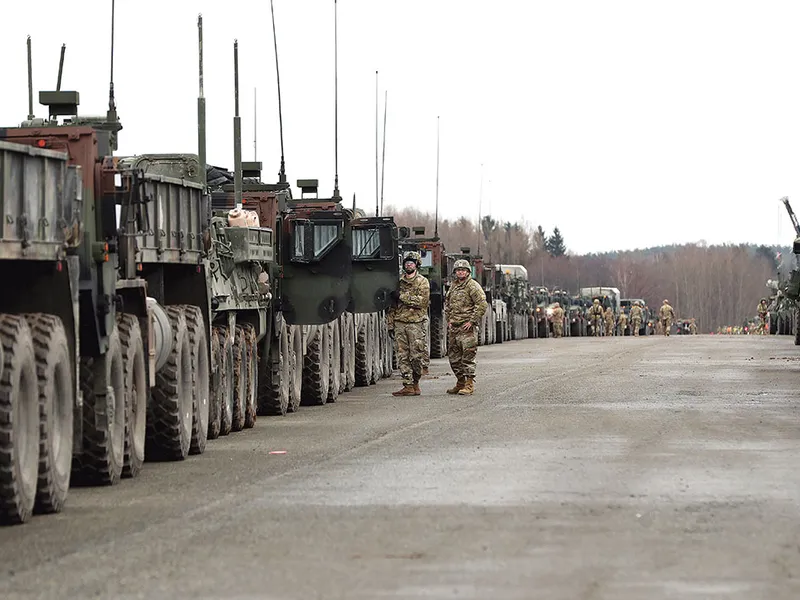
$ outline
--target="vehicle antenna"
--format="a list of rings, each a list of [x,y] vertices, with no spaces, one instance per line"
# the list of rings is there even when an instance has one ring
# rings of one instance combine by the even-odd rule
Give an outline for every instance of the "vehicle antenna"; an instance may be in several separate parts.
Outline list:
[[[254,162],[257,162],[257,88],[254,88],[254,138],[253,142],[254,146]]]
[[[114,90],[114,41],[115,37],[114,33],[115,19],[115,0],[112,0],[112,12],[111,35],[110,75],[109,98],[109,106],[107,114],[107,122],[117,122],[117,117]]]
[[[478,241],[477,254],[480,255],[481,253],[481,244],[483,236],[481,217],[484,175],[483,168],[483,163],[481,163],[481,175],[479,196],[478,213]]]
[[[335,162],[335,175],[333,199],[340,199],[338,182],[338,1],[334,0],[334,37],[335,77]]]
[[[27,52],[28,74],[28,120],[32,120],[36,117],[33,112],[33,93],[32,70],[31,38],[29,34],[27,37]]]
[[[382,153],[381,176],[380,199],[380,215],[383,216],[384,196],[385,163],[386,135],[386,122],[388,102],[388,90],[385,91],[384,110],[383,136],[382,143]]]
[[[375,203],[375,216],[379,217],[379,130],[378,119],[379,115],[378,84],[379,73],[376,69],[375,76]]]
[[[61,91],[61,86],[64,62],[66,45],[62,44],[60,55],[60,59],[58,73],[56,91]]]
[[[434,237],[438,240],[438,223],[439,201],[439,146],[440,148],[439,142],[440,138],[439,129],[439,116],[437,116],[437,143],[436,166],[436,184],[435,207],[435,226]]]
[[[203,43],[203,25],[202,14],[198,14],[198,39],[199,61],[198,65],[199,69],[199,92],[197,106],[198,130],[198,157],[200,164],[200,175],[201,181],[204,186],[207,184],[206,161],[206,101],[204,95]]]
[[[270,0],[271,11],[275,57],[277,82],[278,98],[279,127],[281,150],[281,161],[279,175],[279,183],[285,183],[287,182],[285,170],[284,151],[283,129],[282,116],[281,92],[280,83],[277,43],[275,23],[273,0]]]
[[[242,172],[241,149],[241,121],[239,113],[239,95],[238,72],[238,40],[234,40],[234,77],[235,99],[234,132],[234,192],[236,208],[241,209],[242,205]]]

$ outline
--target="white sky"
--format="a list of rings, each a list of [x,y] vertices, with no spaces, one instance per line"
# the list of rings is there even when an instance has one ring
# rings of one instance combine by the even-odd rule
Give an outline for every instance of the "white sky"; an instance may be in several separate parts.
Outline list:
[[[360,208],[375,210],[375,70],[380,70],[380,89],[389,91],[385,186],[385,203],[434,210],[436,165],[436,116],[441,115],[440,211],[443,216],[477,218],[481,162],[485,173],[483,210],[499,218],[560,227],[571,251],[586,252],[696,241],[789,244],[795,235],[779,198],[787,194],[800,212],[800,35],[800,1],[615,1],[339,0],[339,170],[341,194],[349,204],[355,191]],[[258,88],[258,157],[264,164],[264,180],[275,180],[279,164],[277,101],[268,0],[117,0],[116,100],[123,127],[119,155],[152,152],[196,152],[197,14],[203,12],[209,162],[232,168],[233,38],[239,39],[243,159],[253,159],[253,89]],[[27,115],[25,37],[32,35],[35,90],[55,88],[60,43],[68,44],[62,88],[81,91],[81,114],[102,114],[107,106],[110,0],[80,0],[81,11],[54,0],[2,2],[4,33],[0,38],[4,85],[0,100],[0,124],[14,126]],[[321,194],[329,195],[333,187],[333,0],[275,0],[283,97],[288,179],[319,178]]]

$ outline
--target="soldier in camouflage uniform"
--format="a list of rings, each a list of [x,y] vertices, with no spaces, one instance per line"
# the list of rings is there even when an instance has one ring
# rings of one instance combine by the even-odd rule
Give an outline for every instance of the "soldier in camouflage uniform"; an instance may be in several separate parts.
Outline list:
[[[554,305],[552,316],[553,329],[553,333],[555,338],[559,338],[563,336],[564,310],[560,307],[560,303],[556,302]]]
[[[599,299],[595,298],[592,305],[589,310],[590,321],[592,325],[593,336],[600,336],[601,332],[601,323],[604,313],[602,306],[600,303]]]
[[[759,315],[760,322],[757,329],[758,334],[763,335],[768,334],[767,328],[768,310],[769,310],[766,298],[761,298],[761,299],[757,307],[758,317]]]
[[[631,335],[638,337],[640,334],[640,329],[642,320],[643,312],[641,307],[637,301],[631,308],[630,312],[631,328]]]
[[[614,314],[611,307],[608,307],[604,313],[605,329],[605,336],[613,336],[613,333],[615,322]]]
[[[659,311],[660,322],[665,336],[669,336],[672,323],[675,317],[673,308],[669,304],[667,299],[664,299]]]
[[[628,316],[624,312],[621,312],[618,321],[618,327],[619,335],[624,337],[626,326],[627,328]]]
[[[696,335],[697,333],[697,328],[695,320],[695,318],[691,318],[689,326],[689,330],[691,335]]]
[[[394,336],[398,366],[403,378],[403,388],[393,393],[394,396],[413,396],[420,395],[419,381],[422,374],[424,357],[427,352],[425,325],[430,299],[430,282],[416,270],[422,261],[418,252],[409,252],[404,257],[404,273],[400,280],[396,304],[389,309],[389,326]]]
[[[448,323],[448,346],[447,351],[451,368],[457,379],[456,386],[447,390],[448,394],[470,395],[474,392],[475,360],[477,349],[477,329],[488,306],[486,300],[485,293],[480,284],[470,277],[471,268],[468,260],[458,259],[453,268],[456,278],[447,292],[445,299],[445,317]]]

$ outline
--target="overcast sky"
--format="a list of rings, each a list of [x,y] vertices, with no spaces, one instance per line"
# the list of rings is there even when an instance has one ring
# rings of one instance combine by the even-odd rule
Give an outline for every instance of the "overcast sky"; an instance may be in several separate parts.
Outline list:
[[[795,235],[779,198],[788,195],[800,213],[800,35],[800,1],[615,1],[339,0],[339,179],[342,196],[371,212],[375,203],[375,70],[380,70],[381,123],[384,89],[389,93],[386,145],[385,203],[433,210],[436,178],[436,117],[441,115],[440,215],[478,217],[481,167],[484,163],[483,214],[561,229],[568,247],[577,253],[695,241],[789,244]],[[158,0],[117,0],[116,100],[123,127],[118,155],[152,152],[196,152],[197,14],[203,12],[209,162],[233,168],[233,39],[239,39],[243,159],[253,160],[253,89],[258,89],[258,159],[264,163],[264,180],[276,180],[280,157],[274,58],[268,0]],[[32,35],[34,89],[55,89],[60,44],[68,44],[62,89],[80,90],[82,114],[104,114],[108,95],[111,0],[80,0],[81,10],[64,10],[63,2],[40,0],[29,2],[3,2],[1,125],[17,125],[27,114],[25,37]],[[288,179],[318,178],[324,195],[332,193],[334,168],[333,0],[275,0],[283,101]],[[45,116],[44,107],[35,105],[36,116]]]

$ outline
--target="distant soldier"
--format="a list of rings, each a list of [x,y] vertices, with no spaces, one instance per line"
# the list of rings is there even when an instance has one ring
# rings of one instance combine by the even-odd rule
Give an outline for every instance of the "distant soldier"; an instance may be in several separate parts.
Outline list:
[[[669,336],[672,323],[675,317],[673,308],[669,304],[667,299],[664,299],[662,305],[659,310],[659,315],[662,328],[665,336]]]
[[[445,316],[448,323],[448,345],[447,352],[451,368],[457,379],[456,386],[447,390],[448,394],[470,395],[474,392],[475,360],[478,345],[477,331],[487,307],[486,295],[480,284],[470,276],[471,270],[468,260],[460,259],[455,261],[453,269],[456,276],[445,297]]]
[[[758,314],[760,321],[757,332],[762,335],[763,335],[768,333],[767,328],[768,310],[769,310],[767,302],[765,298],[761,298],[761,299],[757,307]]]
[[[625,335],[625,330],[627,326],[628,322],[628,316],[623,312],[621,312],[618,321],[618,329],[620,337]]]
[[[641,307],[637,301],[631,308],[630,312],[631,330],[631,334],[637,338],[640,334],[640,330],[641,324],[643,317],[643,312]]]
[[[592,305],[589,310],[589,316],[593,332],[593,336],[600,336],[601,332],[601,324],[604,313],[602,305],[600,303],[599,299],[595,298]]]
[[[427,351],[425,325],[430,299],[430,282],[417,271],[418,267],[421,263],[421,258],[418,252],[408,252],[404,257],[403,263],[404,273],[400,280],[396,306],[392,306],[389,311],[388,323],[394,335],[398,366],[403,378],[403,388],[391,394],[395,396],[411,396],[420,395],[419,381],[423,371],[423,358]]]
[[[560,303],[556,302],[553,309],[552,316],[553,329],[554,337],[558,338],[562,337],[563,333],[563,328],[564,310],[560,307]]]
[[[691,318],[689,326],[689,330],[691,335],[696,335],[697,333],[697,328],[695,320],[695,318]]]
[[[614,314],[611,308],[612,307],[608,307],[604,313],[605,329],[605,336],[613,336],[613,333],[615,322]]]

